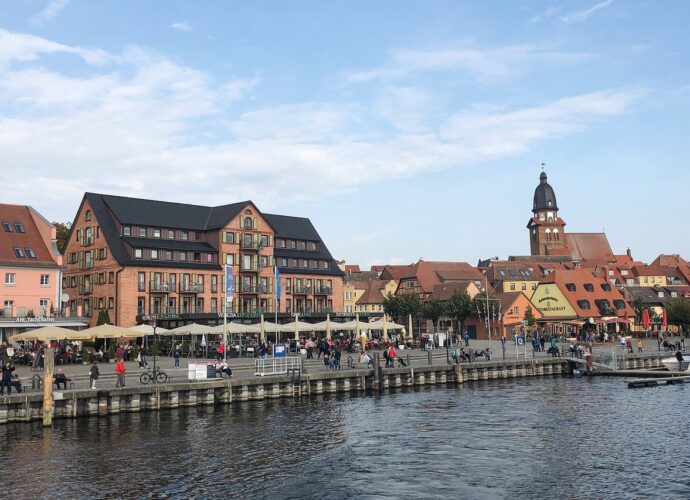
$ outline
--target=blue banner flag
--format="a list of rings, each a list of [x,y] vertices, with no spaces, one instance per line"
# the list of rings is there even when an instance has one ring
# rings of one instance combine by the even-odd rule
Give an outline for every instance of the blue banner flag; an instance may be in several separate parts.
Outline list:
[[[234,279],[232,266],[228,265],[225,265],[225,298],[228,303],[232,301],[234,297]]]
[[[277,301],[280,301],[281,297],[281,290],[280,275],[279,270],[277,264],[275,267],[274,265],[275,271],[275,285],[276,297]]]

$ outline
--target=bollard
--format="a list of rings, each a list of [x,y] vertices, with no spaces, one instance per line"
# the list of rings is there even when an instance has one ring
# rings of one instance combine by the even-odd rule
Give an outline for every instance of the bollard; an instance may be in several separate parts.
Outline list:
[[[410,356],[409,352],[406,357],[407,359],[407,366],[410,367],[411,365]]]
[[[50,348],[44,349],[44,376],[43,387],[44,391],[43,404],[43,427],[52,427],[53,397],[53,380],[54,358],[54,349]]]
[[[428,364],[431,365],[433,364],[432,359],[433,356],[431,350],[429,350],[428,352],[427,350],[428,358]]]

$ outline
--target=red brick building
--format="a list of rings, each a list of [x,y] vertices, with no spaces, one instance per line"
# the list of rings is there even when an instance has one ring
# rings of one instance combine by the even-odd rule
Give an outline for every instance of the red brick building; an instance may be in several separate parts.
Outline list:
[[[223,264],[232,265],[235,282],[235,296],[228,314],[241,317],[257,317],[261,314],[273,315],[276,309],[274,266],[280,268],[282,296],[278,311],[282,317],[298,312],[303,316],[323,316],[332,311],[340,311],[343,307],[342,279],[343,275],[309,219],[262,213],[251,201],[213,207],[86,193],[72,225],[64,252],[66,268],[63,281],[64,291],[70,296],[70,308],[80,308],[93,325],[100,309],[106,309],[114,323],[126,327],[157,316],[163,326],[176,326],[193,320],[215,325],[224,309],[224,281]]]

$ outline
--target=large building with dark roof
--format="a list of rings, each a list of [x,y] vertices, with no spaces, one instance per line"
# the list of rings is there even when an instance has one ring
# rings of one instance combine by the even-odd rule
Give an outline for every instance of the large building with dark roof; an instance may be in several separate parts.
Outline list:
[[[263,213],[250,201],[212,207],[90,193],[86,193],[72,225],[64,250],[66,268],[63,281],[63,289],[69,296],[69,307],[82,313],[94,324],[99,310],[106,309],[113,323],[127,327],[156,317],[163,326],[173,327],[191,320],[216,324],[224,311],[224,264],[232,265],[235,282],[235,297],[229,309],[229,315],[248,318],[274,314],[277,306],[280,316],[300,315],[319,317],[343,309],[342,272],[309,219],[305,218]],[[280,270],[282,294],[280,304],[275,301],[274,265]]]

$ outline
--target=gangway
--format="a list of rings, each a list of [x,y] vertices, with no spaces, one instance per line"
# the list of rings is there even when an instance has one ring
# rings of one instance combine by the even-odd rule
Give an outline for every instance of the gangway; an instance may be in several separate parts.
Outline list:
[[[301,368],[301,358],[297,356],[290,356],[286,357],[280,357],[260,358],[255,360],[255,376],[278,375],[288,374],[288,370],[291,370]]]

